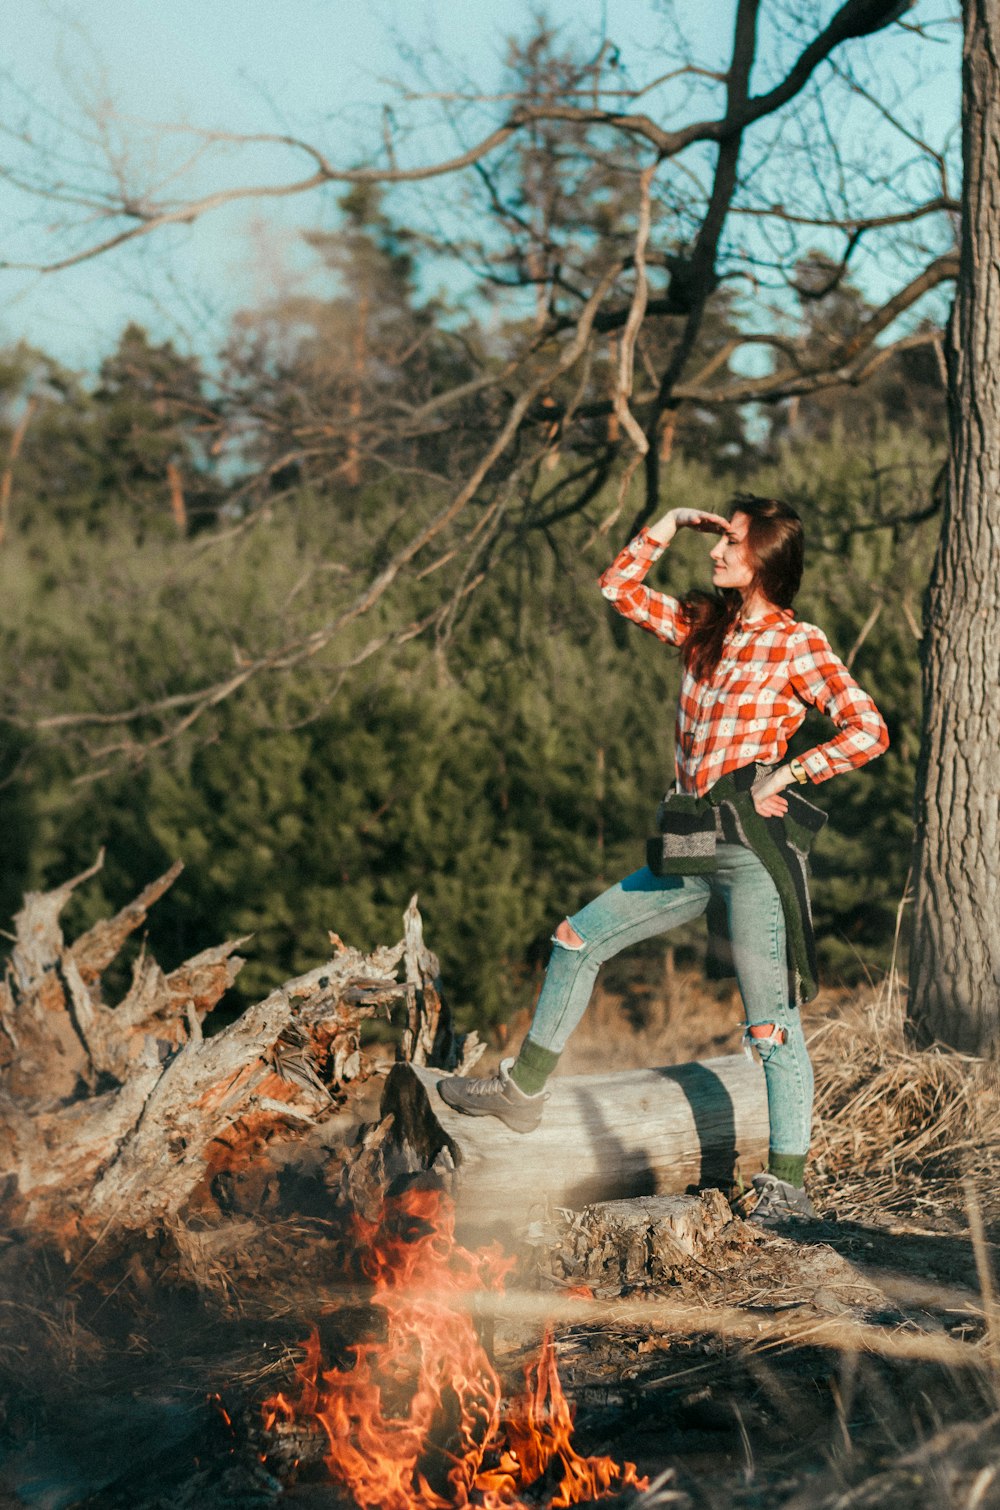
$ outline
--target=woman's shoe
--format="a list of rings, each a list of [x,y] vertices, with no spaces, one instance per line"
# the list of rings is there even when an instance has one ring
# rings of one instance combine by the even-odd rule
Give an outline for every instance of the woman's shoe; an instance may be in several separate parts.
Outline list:
[[[531,1096],[520,1090],[510,1077],[509,1070],[515,1061],[512,1057],[502,1060],[495,1075],[474,1079],[457,1076],[442,1079],[437,1082],[438,1093],[449,1107],[467,1115],[490,1115],[498,1118],[513,1130],[523,1133],[533,1131],[540,1123],[545,1102],[549,1099],[546,1091]]]
[[[753,1178],[751,1183],[758,1194],[758,1201],[748,1219],[751,1222],[764,1227],[777,1226],[794,1219],[818,1219],[818,1215],[803,1188],[795,1186],[769,1173],[761,1173]]]

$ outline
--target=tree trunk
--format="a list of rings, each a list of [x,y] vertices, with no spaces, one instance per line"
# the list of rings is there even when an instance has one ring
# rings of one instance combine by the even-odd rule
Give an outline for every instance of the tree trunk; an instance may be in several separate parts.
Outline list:
[[[738,1173],[748,1182],[767,1157],[769,1127],[765,1083],[761,1067],[742,1054],[668,1067],[553,1079],[541,1125],[530,1134],[517,1134],[493,1117],[467,1117],[450,1109],[435,1091],[442,1071],[398,1063],[388,1077],[382,1101],[382,1124],[369,1136],[371,1160],[348,1174],[355,1197],[367,1185],[376,1204],[383,1187],[397,1174],[425,1170],[443,1175],[452,1187],[463,1222],[475,1227],[522,1222],[551,1205],[578,1209],[596,1201],[682,1192],[701,1186],[732,1183]]]
[[[963,210],[960,269],[948,343],[950,448],[947,494],[941,536],[928,595],[923,671],[923,736],[917,792],[916,891],[909,1016],[916,1039],[925,1044],[937,1039],[962,1051],[996,1055],[1000,1049],[1000,934],[1000,575],[1000,0],[964,0],[965,38],[963,77]]]
[[[0,545],[5,542],[8,531],[14,469],[28,428],[42,401],[34,394],[28,401],[27,405],[12,434],[6,464],[0,477]]]

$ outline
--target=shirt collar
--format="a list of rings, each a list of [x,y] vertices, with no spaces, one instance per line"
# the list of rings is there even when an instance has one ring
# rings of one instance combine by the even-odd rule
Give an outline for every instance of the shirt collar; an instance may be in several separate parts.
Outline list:
[[[793,621],[794,616],[791,610],[773,608],[749,618],[738,617],[735,623],[736,630],[753,630],[770,627],[779,624]]]

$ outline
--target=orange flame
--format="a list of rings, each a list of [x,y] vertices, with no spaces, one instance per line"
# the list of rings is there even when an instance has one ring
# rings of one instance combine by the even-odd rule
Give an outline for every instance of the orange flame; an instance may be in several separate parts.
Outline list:
[[[324,1460],[332,1479],[348,1488],[360,1510],[466,1510],[527,1510],[517,1494],[528,1487],[551,1489],[550,1506],[562,1508],[612,1495],[627,1485],[645,1487],[631,1462],[619,1467],[610,1457],[582,1458],[572,1446],[572,1414],[560,1384],[551,1334],[547,1332],[539,1358],[525,1372],[525,1389],[501,1423],[501,1385],[467,1311],[448,1302],[482,1288],[500,1291],[513,1262],[497,1246],[474,1253],[455,1243],[453,1204],[438,1191],[411,1190],[387,1203],[378,1223],[353,1222],[363,1270],[375,1288],[374,1302],[387,1313],[387,1341],[352,1345],[354,1367],[325,1369],[315,1330],[305,1344],[305,1359],[297,1366],[298,1394],[293,1400],[280,1393],[263,1404],[265,1429],[310,1418],[321,1425],[329,1445]]]

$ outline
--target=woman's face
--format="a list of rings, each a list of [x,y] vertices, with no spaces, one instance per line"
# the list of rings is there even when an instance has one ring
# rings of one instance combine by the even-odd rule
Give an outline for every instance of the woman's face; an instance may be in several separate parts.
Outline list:
[[[710,553],[713,566],[713,585],[718,588],[746,589],[753,582],[754,568],[746,541],[750,521],[748,516],[740,512],[735,512],[730,522],[727,533],[721,537]]]

